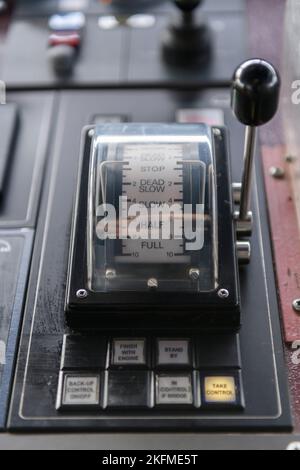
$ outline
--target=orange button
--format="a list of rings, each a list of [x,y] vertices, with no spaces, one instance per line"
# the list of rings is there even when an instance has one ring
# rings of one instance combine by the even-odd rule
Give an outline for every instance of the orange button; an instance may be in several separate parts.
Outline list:
[[[231,403],[236,403],[237,399],[236,386],[236,382],[234,377],[230,376],[226,377],[218,376],[205,377],[204,384],[204,395],[206,403],[226,404]]]

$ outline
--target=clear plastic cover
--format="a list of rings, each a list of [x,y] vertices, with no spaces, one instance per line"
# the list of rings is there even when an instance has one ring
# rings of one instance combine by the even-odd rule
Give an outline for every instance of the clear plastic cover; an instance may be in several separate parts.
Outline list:
[[[88,206],[88,234],[87,241],[89,288],[95,292],[156,290],[167,292],[178,291],[204,292],[214,290],[217,284],[217,265],[216,194],[214,154],[210,128],[204,125],[160,124],[105,124],[96,127],[91,148]]]

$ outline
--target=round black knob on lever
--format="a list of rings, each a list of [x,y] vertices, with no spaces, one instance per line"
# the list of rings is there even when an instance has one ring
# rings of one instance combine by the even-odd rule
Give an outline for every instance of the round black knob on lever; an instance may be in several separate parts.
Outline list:
[[[247,126],[257,127],[267,123],[274,117],[277,111],[278,107],[280,91],[280,79],[278,73],[272,65],[264,60],[258,59],[253,59],[244,63],[238,67],[233,77],[232,92],[232,108],[238,120],[242,123]]]
[[[278,108],[280,93],[280,78],[275,68],[269,63],[261,59],[252,59],[239,66],[234,74],[232,86],[231,102],[233,111],[238,120],[246,126],[245,144],[244,153],[244,165],[240,203],[240,208],[238,218],[241,222],[248,221],[251,217],[251,213],[249,213],[251,189],[252,170],[256,143],[257,127],[265,124],[271,120],[275,115]]]
[[[180,13],[170,24],[164,34],[162,45],[162,51],[164,59],[168,64],[178,66],[199,66],[205,64],[210,58],[212,46],[211,32],[204,19],[199,18],[194,11],[201,4],[203,0],[173,0],[175,5],[180,9]]]
[[[174,2],[177,6],[180,9],[184,12],[190,12],[192,11],[200,5],[203,1],[204,0],[175,0]]]

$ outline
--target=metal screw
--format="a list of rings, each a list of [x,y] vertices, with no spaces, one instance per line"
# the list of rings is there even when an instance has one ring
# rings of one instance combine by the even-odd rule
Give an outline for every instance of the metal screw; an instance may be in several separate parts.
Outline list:
[[[88,296],[88,292],[84,289],[79,289],[81,290],[78,290],[76,294],[77,298],[82,299],[86,298]]]
[[[105,275],[107,280],[108,279],[114,279],[116,276],[116,270],[112,269],[107,269]]]
[[[151,279],[148,279],[147,284],[148,288],[153,289],[157,289],[158,287],[158,283],[157,279],[153,278],[149,278]]]
[[[295,299],[292,304],[294,310],[298,313],[300,313],[300,299]]]
[[[296,158],[292,155],[288,155],[285,157],[285,161],[288,163],[292,163],[295,159]]]
[[[274,167],[274,166],[269,169],[269,171],[270,175],[274,178],[275,178],[279,179],[284,177],[285,175],[284,169],[280,167]]]
[[[300,442],[293,442],[288,445],[286,450],[291,451],[300,451]]]
[[[189,271],[189,276],[193,281],[197,281],[198,280],[200,276],[200,272],[199,269],[195,268],[191,268]]]
[[[95,133],[94,129],[90,129],[88,133],[88,135],[91,139],[93,137]]]
[[[218,296],[223,299],[225,299],[229,297],[229,291],[226,289],[223,288],[218,291]]]
[[[213,134],[218,137],[222,137],[220,136],[222,135],[220,129],[216,128],[213,129]]]

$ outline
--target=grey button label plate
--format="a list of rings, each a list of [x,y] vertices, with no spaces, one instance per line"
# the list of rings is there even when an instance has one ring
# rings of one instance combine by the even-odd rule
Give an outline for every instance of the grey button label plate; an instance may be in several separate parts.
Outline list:
[[[64,380],[63,393],[62,404],[65,405],[83,406],[88,405],[99,405],[100,397],[100,375],[74,375],[66,374]]]
[[[189,405],[193,404],[192,380],[190,374],[178,376],[174,375],[158,375],[156,378],[156,404],[163,404],[167,405],[178,404]]]
[[[146,365],[146,357],[145,353],[146,345],[146,339],[121,339],[119,340],[115,339],[112,344],[113,351],[112,352],[112,365],[116,366],[127,365]]]
[[[158,340],[158,365],[190,365],[189,348],[189,340],[179,340],[173,339],[175,340]]]

